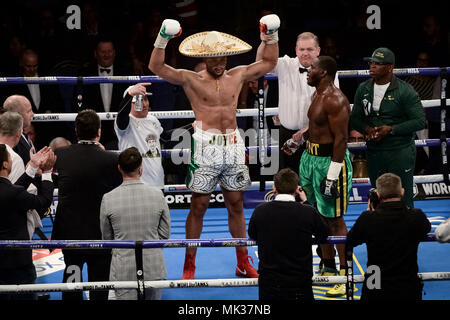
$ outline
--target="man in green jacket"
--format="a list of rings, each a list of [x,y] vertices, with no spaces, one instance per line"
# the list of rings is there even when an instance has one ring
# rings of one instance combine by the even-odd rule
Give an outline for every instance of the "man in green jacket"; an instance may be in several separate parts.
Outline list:
[[[351,116],[351,127],[366,136],[366,140],[369,175],[372,186],[375,187],[375,181],[381,175],[388,172],[396,174],[400,177],[405,190],[404,201],[408,207],[413,207],[413,185],[415,162],[416,158],[415,133],[425,127],[426,123],[425,113],[418,94],[410,85],[393,75],[395,56],[389,48],[377,48],[370,57],[364,59],[369,61],[371,79],[360,84],[355,95]]]

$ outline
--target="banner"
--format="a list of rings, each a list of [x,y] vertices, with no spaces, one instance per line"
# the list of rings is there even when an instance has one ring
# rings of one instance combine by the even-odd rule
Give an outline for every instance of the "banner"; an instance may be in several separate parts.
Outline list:
[[[414,200],[450,199],[450,185],[443,182],[429,182],[424,183],[414,183]],[[174,189],[164,193],[165,199],[170,209],[189,209],[192,195],[190,191],[184,188],[179,190]],[[263,202],[271,201],[275,198],[272,189],[270,188],[263,192],[256,190],[250,190],[244,191],[244,208],[254,208],[259,204]],[[355,183],[352,188],[350,193],[349,204],[368,203],[368,193],[371,187],[369,183]],[[225,208],[224,196],[221,191],[215,191],[211,194],[211,198],[209,208]],[[51,208],[53,216],[55,215],[58,198],[55,194]]]
[[[272,201],[275,197],[271,189],[264,192],[261,192],[256,190],[252,190],[244,192],[244,208],[255,208],[259,203],[265,202]],[[369,184],[362,184],[352,187],[350,194],[349,203],[368,203],[368,193],[371,188]]]

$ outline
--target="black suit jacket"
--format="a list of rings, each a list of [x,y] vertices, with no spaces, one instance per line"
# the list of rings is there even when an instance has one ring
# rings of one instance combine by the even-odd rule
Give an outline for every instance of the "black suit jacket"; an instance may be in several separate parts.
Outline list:
[[[79,90],[75,90],[75,96],[81,93],[81,94],[83,98],[81,108],[78,105],[74,106],[76,110],[92,109],[98,112],[106,112],[103,103],[101,95],[100,84],[91,84],[89,85],[84,85],[80,93]],[[100,142],[108,149],[110,149],[108,146],[117,142],[117,138],[114,129],[114,121],[110,120],[105,120],[101,122],[102,128],[102,134]],[[128,88],[129,84],[114,83],[112,93],[110,112],[116,112],[119,110],[119,106],[123,98],[124,91]],[[98,63],[91,63],[81,72],[82,76],[98,76]],[[127,69],[120,66],[121,65],[113,64],[114,73],[113,76],[125,76],[130,74]],[[76,96],[73,101],[77,102]]]
[[[13,149],[22,159],[24,163],[25,167],[27,164],[30,160],[30,154],[29,154],[31,147],[27,141],[22,135],[19,141],[19,142]],[[36,152],[39,150],[35,150]]]
[[[106,112],[103,103],[101,95],[100,84],[91,84],[89,85],[84,85],[82,91],[83,101],[81,109],[92,109],[98,112]],[[122,100],[124,91],[128,88],[129,84],[115,83],[113,85],[111,104],[110,111],[113,112],[118,112],[118,107]],[[98,66],[95,62],[87,66],[86,68],[81,71],[82,76],[98,76]],[[119,65],[113,64],[114,72],[113,76],[127,76],[131,74],[124,68]]]
[[[364,243],[367,247],[367,266],[374,265],[380,267],[381,279],[381,290],[369,290],[365,281],[362,292],[362,299],[383,299],[398,298],[400,294],[402,299],[414,298],[421,295],[421,286],[417,275],[418,271],[417,254],[419,244],[431,229],[431,224],[422,210],[416,208],[408,209],[402,201],[380,203],[374,211],[365,211],[360,215],[347,235],[346,247],[352,248]],[[366,273],[366,279],[371,275]]]
[[[103,150],[95,144],[75,144],[70,146],[61,148],[55,151],[57,158],[54,168],[58,174],[58,202],[52,234],[52,239],[67,240],[102,240],[99,221],[100,207],[103,195],[120,185],[122,181],[121,175],[117,168],[118,162],[118,154],[113,152]]]
[[[37,195],[30,194],[26,189],[33,180],[25,172],[16,182],[14,185],[6,178],[0,177],[0,239],[5,240],[29,240],[29,234],[27,228],[27,212],[30,208],[39,211],[45,210],[51,205],[53,197],[53,182],[43,180],[39,185]],[[32,249],[24,249],[10,250],[0,250],[0,269],[7,269],[23,267],[32,263]]]
[[[10,86],[8,91],[9,95],[17,94],[25,96],[30,102],[34,113],[45,113],[46,111],[50,111],[54,113],[61,112],[62,108],[62,99],[60,95],[58,85],[44,84],[39,84],[40,94],[40,99],[39,110],[33,100],[27,84],[19,84]],[[24,75],[17,75],[21,77]]]
[[[326,227],[320,218],[319,214],[315,208],[311,206],[292,201],[281,201],[275,200],[258,205],[251,216],[248,227],[248,236],[257,241],[259,257],[259,285],[276,285],[282,287],[300,287],[311,286],[311,279],[313,275],[312,262],[312,234],[318,243],[325,243],[328,235]]]

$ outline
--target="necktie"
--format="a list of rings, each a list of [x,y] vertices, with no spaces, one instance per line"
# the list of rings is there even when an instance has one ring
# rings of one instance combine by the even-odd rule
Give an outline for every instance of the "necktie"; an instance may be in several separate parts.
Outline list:
[[[299,67],[299,72],[302,73],[309,71],[305,68]]]
[[[100,68],[100,72],[105,72],[109,74],[111,71],[111,69],[105,68]]]

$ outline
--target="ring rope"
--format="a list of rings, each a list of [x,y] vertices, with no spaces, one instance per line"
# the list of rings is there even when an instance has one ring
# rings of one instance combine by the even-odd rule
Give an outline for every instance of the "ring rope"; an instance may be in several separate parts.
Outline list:
[[[414,183],[434,183],[443,182],[444,178],[443,174],[436,174],[433,175],[414,176]],[[191,190],[187,188],[185,184],[175,184],[171,185],[165,185],[164,192],[183,191],[191,192]],[[361,186],[367,186],[371,185],[370,180],[367,176],[367,178],[352,178],[352,182],[355,186],[357,184]],[[260,182],[256,181],[251,184],[245,191],[259,190],[260,186]],[[265,181],[266,186],[266,190],[273,188],[273,181]],[[214,191],[219,191],[221,190],[218,185]],[[57,193],[54,194],[57,195]]]
[[[137,281],[111,281],[109,282],[86,282],[64,283],[32,284],[10,285],[0,285],[0,293],[17,293],[48,292],[100,290],[134,289],[138,289]],[[209,279],[187,280],[173,280],[143,281],[146,288],[166,289],[183,288],[195,288],[232,287],[252,287],[258,285],[258,278],[248,279],[241,279],[231,278],[229,279]],[[346,276],[312,276],[312,285],[325,285],[344,284],[348,281]],[[435,281],[450,280],[450,272],[428,272],[426,273],[418,273],[418,277],[423,281]],[[364,283],[364,275],[354,275],[353,283]]]
[[[441,142],[440,139],[425,139],[423,140],[415,140],[416,147],[426,147],[441,146]],[[162,157],[169,157],[173,154],[177,154],[180,156],[185,153],[190,153],[190,149],[186,148],[181,149],[162,149]],[[347,144],[348,150],[357,150],[366,149],[366,142],[352,142]],[[250,146],[246,148],[246,153],[258,152],[260,146]],[[266,146],[267,151],[278,150],[279,146],[276,145]],[[450,138],[446,138],[446,143],[450,145]]]
[[[126,249],[131,249],[136,248],[136,241],[130,240],[0,240],[0,248],[5,249],[53,249],[57,248],[68,249],[109,249],[113,248]],[[257,246],[256,241],[248,238],[229,238],[225,239],[182,239],[160,240],[146,240],[142,241],[142,249],[163,248],[198,247],[227,247],[250,246]],[[329,236],[326,243],[333,244],[344,244],[346,241],[346,236]],[[426,242],[431,242],[436,241],[435,233],[428,233],[426,237],[421,241]],[[313,237],[313,244],[315,242]]]
[[[31,121],[35,122],[49,122],[70,121],[74,121],[78,113],[51,113],[47,114],[35,114]],[[194,112],[191,110],[178,110],[174,111],[150,111],[149,114],[159,119],[184,119],[195,118]],[[250,109],[236,109],[236,117],[247,117],[251,116],[254,117],[258,116],[259,110],[254,108]],[[439,107],[441,102],[438,98],[431,100],[422,100],[422,104],[424,108]],[[101,120],[114,120],[117,116],[117,112],[99,112],[97,113]],[[278,107],[264,108],[265,116],[271,116],[278,115]],[[446,99],[447,105],[450,105],[450,99]]]
[[[167,81],[157,76],[109,76],[105,77],[99,76],[74,77],[66,76],[45,76],[43,77],[0,77],[0,83],[7,84],[85,84],[85,85],[101,83],[121,83],[144,82],[165,82]],[[450,74],[450,67],[438,68],[440,67],[433,67],[429,68],[397,68],[393,70],[393,73],[398,76],[421,75],[439,75],[444,71]],[[339,78],[361,78],[370,77],[369,70],[342,70],[337,72]],[[276,80],[279,78],[276,75],[269,73],[263,77],[267,80]]]

